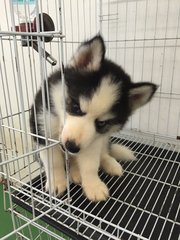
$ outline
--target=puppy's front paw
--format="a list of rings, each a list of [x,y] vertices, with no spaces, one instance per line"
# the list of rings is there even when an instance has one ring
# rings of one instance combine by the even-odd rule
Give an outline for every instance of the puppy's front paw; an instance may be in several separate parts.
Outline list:
[[[52,181],[48,181],[48,179],[45,186],[45,190],[49,192],[51,194],[53,194],[62,195],[65,191],[67,187],[67,184],[65,176],[64,178],[59,176],[53,176],[55,177],[50,180]]]
[[[85,194],[89,200],[96,202],[99,201],[104,201],[108,198],[109,194],[109,191],[106,185],[99,179],[93,180],[92,178],[92,180],[93,181],[87,182],[82,186]]]

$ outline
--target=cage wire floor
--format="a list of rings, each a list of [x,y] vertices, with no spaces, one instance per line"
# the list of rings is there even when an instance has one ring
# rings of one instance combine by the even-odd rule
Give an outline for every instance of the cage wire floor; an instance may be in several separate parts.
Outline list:
[[[47,213],[41,217],[45,222],[69,236],[73,239],[92,239],[103,240],[120,239],[124,240],[129,239],[176,240],[180,240],[180,156],[179,145],[163,139],[156,139],[153,137],[146,137],[142,135],[126,134],[120,134],[112,137],[111,141],[115,143],[121,143],[131,148],[135,153],[138,161],[121,162],[124,169],[124,173],[123,177],[112,177],[100,171],[99,173],[102,180],[106,183],[110,190],[110,198],[105,202],[94,203],[89,201],[83,196],[81,187],[73,184],[70,185],[70,195],[72,200],[69,204],[64,201],[67,197],[67,193],[59,199],[55,199],[50,203],[50,199],[48,195],[42,192],[45,182],[45,175],[41,174],[33,179],[32,183],[33,195],[29,186],[25,185],[20,188],[13,188],[12,197],[13,195],[13,202],[31,212],[34,207],[37,216],[47,211]],[[32,200],[34,205],[32,209]],[[49,206],[56,206],[52,208]]]

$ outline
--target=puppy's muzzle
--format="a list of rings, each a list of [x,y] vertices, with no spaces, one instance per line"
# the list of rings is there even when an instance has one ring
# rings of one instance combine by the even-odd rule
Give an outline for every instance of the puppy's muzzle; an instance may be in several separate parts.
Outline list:
[[[66,141],[65,146],[66,150],[71,153],[74,154],[78,153],[80,151],[80,147],[77,145],[76,145],[75,141],[71,140],[67,140],[69,141]]]

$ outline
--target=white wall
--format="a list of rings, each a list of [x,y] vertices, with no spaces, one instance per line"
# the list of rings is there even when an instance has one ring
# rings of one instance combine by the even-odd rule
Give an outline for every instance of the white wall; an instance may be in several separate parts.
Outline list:
[[[102,0],[101,18],[99,17],[100,11],[99,1],[93,0],[63,0],[62,4],[64,45],[64,62],[67,62],[70,57],[77,47],[79,42],[92,36],[98,32],[100,28],[100,18],[102,21],[102,32],[106,42],[107,48],[107,56],[115,61],[125,68],[135,82],[142,81],[149,81],[160,85],[157,95],[151,103],[144,107],[131,118],[127,126],[129,128],[161,134],[175,137],[180,134],[180,82],[179,78],[180,74],[180,41],[179,16],[180,0],[139,0],[135,1],[131,0],[127,1],[123,0]],[[52,43],[46,43],[46,50],[50,52],[58,61],[58,65],[52,68],[46,61],[40,62],[38,53],[29,48],[22,48],[19,40],[17,43],[19,60],[19,65],[16,69],[15,58],[15,50],[13,41],[6,40],[7,36],[0,42],[0,96],[3,115],[11,114],[10,105],[13,112],[20,112],[20,98],[18,87],[18,80],[22,83],[24,104],[24,108],[28,109],[32,103],[33,95],[44,77],[57,68],[60,63],[61,52],[59,46],[59,40],[55,38]],[[57,31],[60,27],[58,5],[58,1],[52,0],[39,1],[42,11],[47,12],[53,18]],[[1,15],[0,26],[2,31],[10,30],[12,25],[8,1],[1,0]],[[40,66],[46,66],[47,71],[40,72]],[[8,88],[9,90],[9,100],[8,97]]]
[[[126,127],[136,129],[142,131],[148,131],[165,135],[171,135],[175,137],[180,134],[179,124],[180,104],[180,40],[178,39],[180,36],[180,1],[176,0],[156,0],[142,1],[144,0],[132,1],[110,1],[106,1],[103,10],[103,31],[105,38],[110,40],[108,52],[109,56],[122,65],[125,69],[132,77],[133,81],[149,81],[159,85],[158,93],[152,102],[136,113]],[[106,20],[111,19],[110,22]]]

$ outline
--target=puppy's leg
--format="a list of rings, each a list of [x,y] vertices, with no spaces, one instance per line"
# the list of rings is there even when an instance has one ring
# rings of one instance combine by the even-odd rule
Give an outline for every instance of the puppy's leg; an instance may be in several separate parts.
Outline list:
[[[70,164],[70,174],[72,181],[76,184],[80,184],[81,182],[81,177],[80,172],[77,161],[76,159],[71,159]]]
[[[64,159],[61,151],[58,145],[53,147],[42,151],[40,151],[40,157],[44,165],[45,170],[47,179],[45,187],[46,189],[46,191],[48,191],[51,193],[57,193],[58,195],[63,193],[66,189],[66,178],[64,166]]]
[[[82,183],[82,187],[87,198],[92,201],[105,201],[109,195],[109,192],[107,187],[100,179],[98,175],[98,171],[100,163],[100,152],[96,149],[92,147],[79,155],[77,159],[78,164],[80,171]]]
[[[106,172],[112,176],[122,176],[123,174],[123,169],[121,165],[116,160],[107,153],[106,154],[102,154],[101,159],[101,166]]]
[[[110,157],[109,150],[109,145],[108,138],[104,138],[103,148],[102,149],[100,162],[101,168],[102,168],[109,174],[113,176],[122,176],[123,174],[123,169],[121,165],[116,161],[116,159],[111,156]]]

